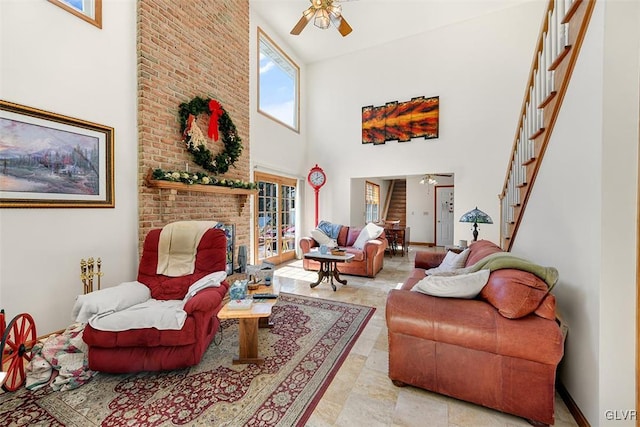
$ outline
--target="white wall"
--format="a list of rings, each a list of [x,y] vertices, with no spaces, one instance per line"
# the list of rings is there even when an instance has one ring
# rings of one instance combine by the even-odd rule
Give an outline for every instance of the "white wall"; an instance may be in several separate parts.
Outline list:
[[[34,318],[38,335],[65,328],[72,322],[71,311],[76,295],[82,293],[79,264],[82,258],[101,257],[104,274],[103,287],[135,279],[138,261],[137,216],[136,43],[136,4],[134,0],[127,0],[103,2],[103,30],[98,29],[47,1],[3,0],[0,5],[0,99],[113,127],[115,131],[115,209],[0,209],[0,308],[4,308],[9,319],[22,312],[29,312]]]
[[[276,36],[275,32],[271,31],[269,24],[265,21],[250,8],[250,31],[249,50],[250,62],[249,66],[250,74],[250,146],[251,166],[252,170],[259,170],[269,173],[298,179],[297,203],[299,207],[307,194],[313,194],[306,183],[305,178],[310,168],[306,161],[308,128],[306,110],[307,97],[306,82],[306,67],[283,40]],[[257,103],[258,54],[257,27],[261,28],[263,32],[277,44],[300,68],[300,131],[296,132],[282,125],[258,112]],[[308,235],[307,228],[300,228],[303,216],[303,212],[298,208],[296,212],[296,221],[298,232],[296,239],[296,249],[300,237]]]
[[[569,326],[565,355],[559,371],[560,379],[592,425],[636,425],[632,420],[607,420],[606,410],[617,410],[617,417],[622,417],[622,410],[635,409],[636,295],[638,138],[640,54],[640,3],[628,1],[597,2],[579,58],[512,251],[546,265],[556,266],[561,274],[555,292],[561,312]]]
[[[350,220],[350,182],[351,177],[417,175],[435,171],[455,172],[456,184],[454,218],[477,206],[494,218],[498,218],[499,206],[497,195],[501,190],[521,104],[545,3],[531,2],[462,23],[308,66],[308,82],[321,82],[327,76],[331,76],[331,91],[321,84],[308,85],[308,117],[313,117],[307,136],[309,148],[308,164],[318,163],[328,175],[328,185],[321,191],[320,216],[332,216],[335,222],[346,223]],[[361,143],[361,108],[367,105],[382,105],[389,101],[406,101],[416,96],[440,96],[440,134],[438,139],[416,139],[405,143],[391,142],[376,146]],[[498,224],[483,227],[483,237],[495,241],[499,239]],[[469,238],[468,226],[456,222],[454,240]],[[311,199],[307,197],[306,218],[313,210]],[[412,240],[419,231],[412,228]]]

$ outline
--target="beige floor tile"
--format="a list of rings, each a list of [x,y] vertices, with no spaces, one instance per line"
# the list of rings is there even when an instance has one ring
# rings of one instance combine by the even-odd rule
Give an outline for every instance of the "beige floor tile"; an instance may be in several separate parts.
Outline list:
[[[317,406],[306,424],[307,427],[319,427],[334,426],[339,415],[342,410],[343,405],[332,402],[324,398]]]
[[[441,399],[433,398],[424,393],[417,393],[414,388],[408,387],[401,387],[399,392],[393,417],[393,425],[407,427],[421,427],[425,426],[436,427],[448,427],[448,406],[446,402]]]
[[[348,398],[336,422],[335,426],[340,426],[349,427],[366,425],[368,427],[387,426],[391,425],[394,406],[395,402],[385,400],[375,399],[356,393],[352,393]]]

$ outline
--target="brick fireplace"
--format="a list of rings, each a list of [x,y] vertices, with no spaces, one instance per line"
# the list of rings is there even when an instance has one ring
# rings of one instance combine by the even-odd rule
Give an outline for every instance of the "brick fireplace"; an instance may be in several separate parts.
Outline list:
[[[249,1],[226,0],[200,1],[147,0],[138,2],[138,84],[139,236],[141,244],[148,231],[176,220],[213,220],[236,225],[236,248],[240,245],[250,246],[250,196],[191,191],[187,187],[175,191],[148,187],[144,181],[148,173],[152,169],[175,170],[204,171],[193,162],[191,154],[185,149],[179,127],[178,111],[179,105],[197,96],[218,99],[236,126],[243,145],[242,155],[223,177],[250,181],[249,98]],[[215,155],[223,149],[223,143],[210,141],[208,147]],[[206,132],[206,116],[201,116],[200,127]]]

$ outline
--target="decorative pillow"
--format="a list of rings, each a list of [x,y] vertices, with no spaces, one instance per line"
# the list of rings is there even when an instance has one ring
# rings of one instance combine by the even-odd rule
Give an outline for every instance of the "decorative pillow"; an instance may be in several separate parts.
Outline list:
[[[353,245],[362,231],[362,228],[356,227],[344,227],[348,229],[345,246],[348,247],[353,247]]]
[[[363,228],[353,245],[354,248],[362,250],[367,241],[372,240],[377,238],[384,232],[384,228],[370,222]]]
[[[331,238],[321,230],[317,228],[311,231],[311,237],[320,245],[325,245],[330,248],[336,247],[338,246],[336,240]]]
[[[501,269],[493,272],[490,281],[482,290],[480,297],[495,307],[502,316],[511,319],[516,319],[529,315],[538,309],[548,294],[548,288],[546,283],[533,274],[523,271],[512,269]],[[540,312],[543,313],[544,306]]]
[[[427,275],[431,275],[437,273],[445,272],[449,272],[464,267],[467,259],[469,255],[469,247],[463,251],[459,253],[448,251],[440,265],[437,267],[426,270],[425,273]]]
[[[490,270],[482,270],[472,273],[448,276],[428,276],[420,280],[411,290],[439,297],[446,297],[471,299],[475,298],[486,284],[490,274]]]

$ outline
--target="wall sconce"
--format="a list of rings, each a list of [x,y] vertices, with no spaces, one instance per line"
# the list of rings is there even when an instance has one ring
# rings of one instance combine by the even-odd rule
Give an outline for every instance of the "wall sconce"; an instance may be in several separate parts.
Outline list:
[[[477,241],[478,233],[478,223],[493,224],[493,222],[489,215],[480,210],[476,206],[476,208],[466,213],[460,218],[459,222],[469,223],[473,223],[473,241]]]

